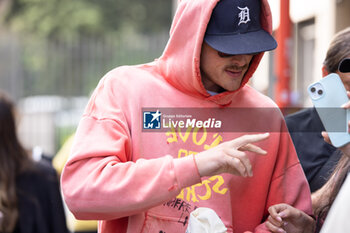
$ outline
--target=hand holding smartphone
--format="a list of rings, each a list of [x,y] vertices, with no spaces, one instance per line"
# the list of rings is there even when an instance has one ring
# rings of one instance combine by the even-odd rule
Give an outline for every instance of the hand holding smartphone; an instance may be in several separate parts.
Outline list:
[[[333,145],[336,147],[340,147],[350,142],[350,135],[348,132],[348,122],[350,119],[350,109],[341,108],[341,106],[349,101],[345,88],[339,76],[335,73],[331,73],[319,81],[309,85],[308,89],[308,93],[325,128]]]

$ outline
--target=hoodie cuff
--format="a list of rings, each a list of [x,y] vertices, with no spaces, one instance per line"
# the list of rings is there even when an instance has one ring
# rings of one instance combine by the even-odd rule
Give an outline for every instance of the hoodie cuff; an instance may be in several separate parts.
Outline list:
[[[194,158],[194,155],[190,155],[185,157],[177,159],[174,159],[174,166],[175,174],[177,181],[179,190],[193,185],[201,182],[201,178]]]

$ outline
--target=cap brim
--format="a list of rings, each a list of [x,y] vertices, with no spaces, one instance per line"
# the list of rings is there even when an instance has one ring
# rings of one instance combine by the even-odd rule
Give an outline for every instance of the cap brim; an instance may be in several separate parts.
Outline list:
[[[206,34],[204,39],[206,43],[216,50],[228,54],[250,54],[273,50],[277,47],[277,43],[275,40],[270,34],[263,30],[258,31],[250,32],[242,34],[226,35],[220,35]]]
[[[339,65],[339,68],[338,68],[340,72],[345,73],[350,72],[350,58],[346,58],[342,60]]]

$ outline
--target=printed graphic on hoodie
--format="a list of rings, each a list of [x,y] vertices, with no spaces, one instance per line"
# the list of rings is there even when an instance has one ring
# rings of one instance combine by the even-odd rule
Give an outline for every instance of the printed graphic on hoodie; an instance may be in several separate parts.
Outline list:
[[[222,136],[218,133],[208,133],[206,128],[198,129],[200,128],[193,128],[189,127],[185,132],[179,126],[177,129],[173,128],[166,133],[167,139],[167,143],[177,143],[181,142],[194,145],[198,147],[198,150],[194,151],[183,148],[180,147],[177,153],[177,157],[179,158],[188,156],[192,154],[196,154],[202,151],[207,150],[220,144],[223,140]],[[190,201],[196,203],[208,200],[212,197],[213,193],[224,195],[229,190],[224,186],[224,178],[220,175],[217,175],[203,179],[201,183],[196,184],[181,190],[181,191],[177,198],[186,201]]]

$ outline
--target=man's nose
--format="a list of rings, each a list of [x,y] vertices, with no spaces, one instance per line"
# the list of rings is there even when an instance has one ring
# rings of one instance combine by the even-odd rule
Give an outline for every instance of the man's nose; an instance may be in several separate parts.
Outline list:
[[[240,66],[244,66],[246,63],[245,55],[235,55],[231,57],[230,58],[231,62],[235,64],[236,65]]]

